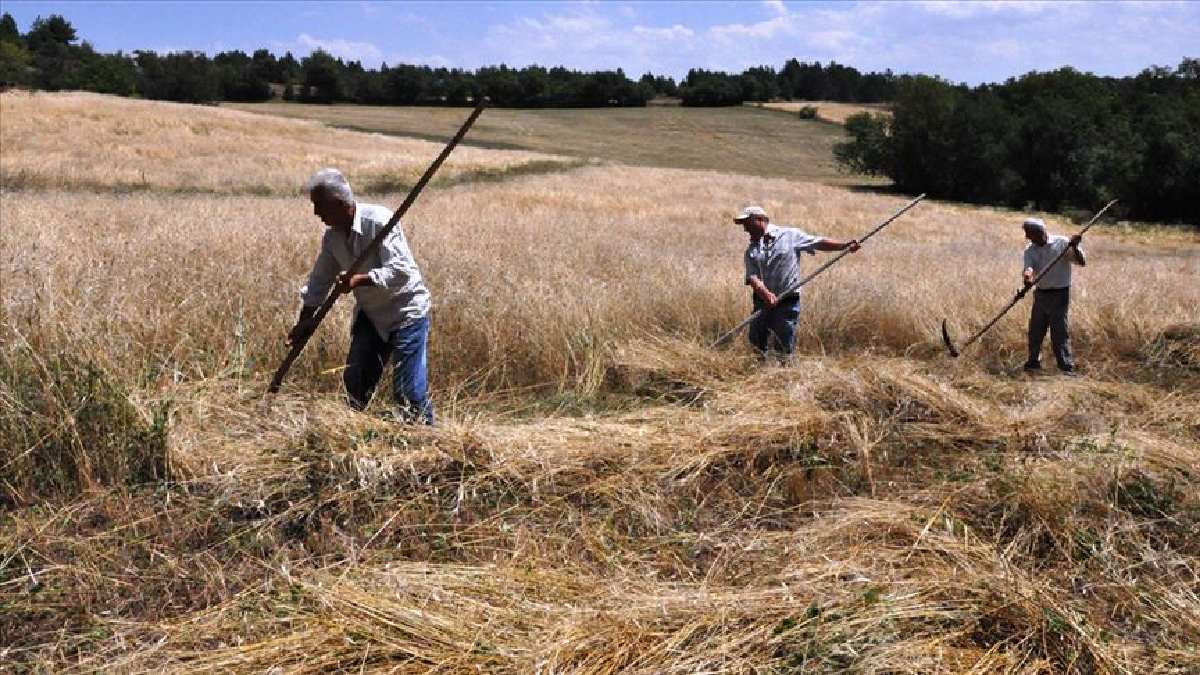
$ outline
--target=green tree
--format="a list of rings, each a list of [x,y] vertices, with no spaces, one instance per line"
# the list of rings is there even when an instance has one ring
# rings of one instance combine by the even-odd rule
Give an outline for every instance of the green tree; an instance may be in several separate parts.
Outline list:
[[[885,115],[873,115],[867,111],[850,116],[845,122],[844,128],[851,140],[834,145],[834,157],[842,169],[849,172],[876,176],[891,175],[893,161],[890,134],[890,118]]]
[[[22,42],[20,33],[13,17],[9,13],[5,12],[0,18],[0,43],[9,42],[19,44]]]
[[[135,67],[133,61],[120,52],[112,54],[97,54],[94,58],[88,59],[79,75],[78,88],[100,93],[129,96],[135,92],[137,83]]]
[[[28,51],[19,42],[4,40],[0,42],[0,87],[14,85],[21,85],[30,83],[33,79],[32,58]]]
[[[324,104],[346,99],[346,90],[344,80],[344,63],[319,48],[301,61],[303,90],[301,99]]]
[[[949,125],[960,95],[959,90],[940,79],[924,76],[915,78],[900,89],[895,103],[891,128],[892,179],[902,191],[922,191],[945,196],[951,192],[952,178],[948,171],[954,151]]]
[[[48,47],[59,45],[65,46],[70,44],[76,40],[76,31],[62,15],[54,14],[45,19],[39,16],[34,21],[25,37],[27,47],[33,52],[37,53]]]

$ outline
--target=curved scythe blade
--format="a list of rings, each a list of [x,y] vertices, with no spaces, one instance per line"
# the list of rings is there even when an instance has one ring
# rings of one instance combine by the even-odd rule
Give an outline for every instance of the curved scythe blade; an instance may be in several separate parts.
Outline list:
[[[949,334],[947,323],[947,319],[943,319],[942,326],[942,338],[945,345],[952,357],[959,357],[959,352],[955,347]]]

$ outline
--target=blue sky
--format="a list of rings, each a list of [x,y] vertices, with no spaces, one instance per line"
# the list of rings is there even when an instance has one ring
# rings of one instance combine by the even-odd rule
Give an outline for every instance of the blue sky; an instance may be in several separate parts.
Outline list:
[[[1067,65],[1104,75],[1133,74],[1150,65],[1176,66],[1184,56],[1200,57],[1200,2],[1045,2],[1041,1],[787,2],[779,0],[731,2],[128,2],[26,2],[5,0],[0,9],[12,14],[23,32],[37,15],[62,14],[100,51],[144,49],[216,51],[265,47],[279,54],[289,50],[299,57],[317,48],[372,66],[405,62],[471,68],[496,63],[558,65],[590,70],[620,68],[635,77],[647,71],[681,77],[690,66],[736,71],[761,63],[779,67],[787,59],[835,61],[863,69],[929,73],[972,84]]]

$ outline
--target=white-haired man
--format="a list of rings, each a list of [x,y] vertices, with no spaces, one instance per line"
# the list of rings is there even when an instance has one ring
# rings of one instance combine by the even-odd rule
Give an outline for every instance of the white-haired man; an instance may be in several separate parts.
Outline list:
[[[351,330],[351,342],[343,376],[348,401],[354,409],[365,409],[389,359],[394,362],[393,395],[407,420],[433,424],[434,413],[427,389],[427,345],[429,329],[430,296],[399,223],[363,265],[363,270],[350,276],[346,271],[394,215],[388,208],[356,201],[347,179],[337,169],[321,169],[305,185],[315,213],[327,227],[306,285],[301,290],[303,305],[299,319],[288,335],[289,344],[310,334],[315,328],[311,318],[334,285],[340,293],[354,293],[356,304]]]
[[[860,250],[857,240],[842,241],[814,236],[796,228],[772,225],[765,210],[758,206],[750,206],[743,209],[734,219],[751,238],[744,255],[746,275],[745,283],[753,289],[753,303],[755,311],[765,310],[749,327],[748,338],[753,347],[765,358],[773,347],[785,359],[794,352],[795,331],[800,309],[800,295],[780,302],[779,296],[796,287],[800,280],[800,254],[822,251]]]
[[[1086,258],[1079,245],[1082,237],[1076,234],[1070,238],[1049,234],[1042,219],[1030,218],[1023,222],[1024,235],[1030,241],[1023,252],[1023,279],[1026,290],[1032,286],[1034,278],[1049,266],[1051,262],[1070,246],[1074,250],[1053,265],[1037,283],[1028,328],[1028,358],[1024,367],[1027,372],[1041,370],[1041,348],[1048,328],[1051,336],[1051,343],[1058,368],[1065,373],[1073,373],[1075,369],[1067,323],[1069,306],[1072,265],[1086,266]]]

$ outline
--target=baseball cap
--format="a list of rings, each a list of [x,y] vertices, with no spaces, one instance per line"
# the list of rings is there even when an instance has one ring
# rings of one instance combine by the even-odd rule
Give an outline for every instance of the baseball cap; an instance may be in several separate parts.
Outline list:
[[[768,215],[762,207],[758,206],[747,206],[740,211],[734,220],[737,221],[742,221],[754,216],[768,217]]]

